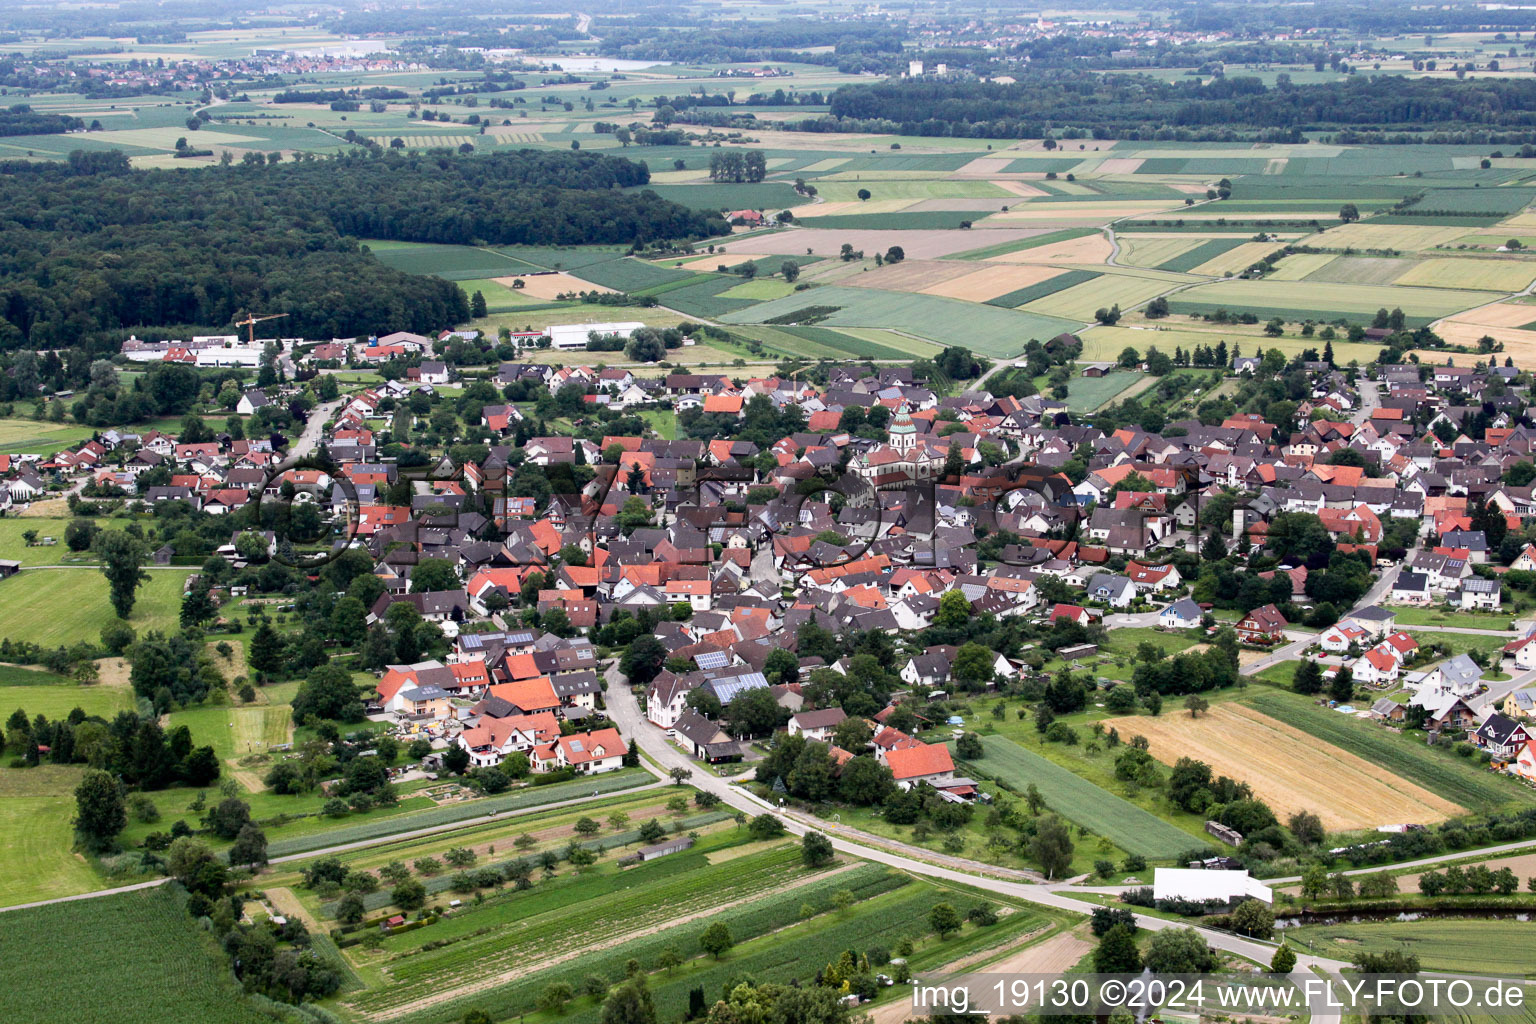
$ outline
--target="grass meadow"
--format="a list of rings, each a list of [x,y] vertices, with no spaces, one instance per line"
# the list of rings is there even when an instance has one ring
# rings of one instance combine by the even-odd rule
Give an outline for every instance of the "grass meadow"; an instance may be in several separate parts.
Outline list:
[[[98,637],[102,628],[117,617],[109,602],[106,578],[92,568],[26,570],[0,582],[0,637],[29,641],[50,647]],[[150,579],[139,587],[135,606],[128,621],[140,635],[154,629],[171,630],[177,629],[182,591],[188,570],[178,569],[149,570]]]

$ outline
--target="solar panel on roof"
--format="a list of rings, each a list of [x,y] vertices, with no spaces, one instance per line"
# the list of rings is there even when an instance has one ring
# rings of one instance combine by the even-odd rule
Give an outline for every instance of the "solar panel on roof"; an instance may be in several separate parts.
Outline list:
[[[571,749],[575,752],[580,752],[584,749],[583,746],[582,741],[578,740],[573,740],[571,743]]]
[[[730,661],[729,655],[722,651],[710,651],[697,654],[693,658],[700,669],[713,669],[726,667]]]

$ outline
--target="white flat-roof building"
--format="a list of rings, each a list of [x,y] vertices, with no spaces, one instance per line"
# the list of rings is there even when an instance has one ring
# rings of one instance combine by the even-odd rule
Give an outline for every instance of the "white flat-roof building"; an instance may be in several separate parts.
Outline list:
[[[546,332],[551,340],[551,348],[569,350],[577,349],[584,350],[592,333],[603,335],[617,334],[627,339],[635,330],[644,326],[642,322],[616,322],[560,325],[551,325]]]
[[[1180,899],[1201,902],[1209,900],[1221,900],[1230,903],[1238,903],[1252,897],[1266,903],[1273,903],[1273,894],[1270,887],[1250,877],[1246,870],[1214,870],[1158,867],[1154,870],[1154,899]]]

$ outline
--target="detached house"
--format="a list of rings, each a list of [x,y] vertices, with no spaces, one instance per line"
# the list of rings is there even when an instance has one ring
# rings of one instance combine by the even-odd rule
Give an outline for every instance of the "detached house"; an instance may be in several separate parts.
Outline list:
[[[840,707],[797,713],[791,717],[788,724],[788,733],[792,736],[803,736],[808,740],[829,742],[836,729],[847,717],[845,713]]]
[[[1198,604],[1191,598],[1183,598],[1169,605],[1158,613],[1158,624],[1164,628],[1175,629],[1184,629],[1198,627],[1203,620],[1203,614]]]
[[[941,744],[919,744],[890,750],[885,754],[885,760],[897,785],[906,790],[924,781],[938,788],[954,779],[954,765],[947,747]]]
[[[627,747],[618,731],[612,727],[585,733],[578,733],[560,738],[556,743],[556,763],[559,768],[572,768],[579,774],[596,774],[619,770],[623,765],[623,758],[627,752]]]
[[[1270,645],[1283,640],[1288,623],[1273,604],[1267,604],[1251,611],[1237,623],[1236,630],[1240,640],[1245,643],[1264,645]]]

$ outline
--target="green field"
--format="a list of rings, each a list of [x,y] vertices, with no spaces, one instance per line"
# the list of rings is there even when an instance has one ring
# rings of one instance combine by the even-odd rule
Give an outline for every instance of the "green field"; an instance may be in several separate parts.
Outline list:
[[[416,1024],[450,1024],[471,1007],[484,1007],[498,1021],[524,1015],[538,1023],[596,1024],[600,1001],[579,997],[558,1017],[535,1010],[538,994],[551,983],[564,981],[576,986],[591,973],[617,979],[631,958],[645,969],[659,1019],[676,1019],[686,1008],[689,988],[715,992],[733,978],[749,975],[760,981],[807,981],[844,949],[892,948],[904,936],[918,941],[913,966],[926,970],[965,952],[992,946],[1049,924],[1052,918],[1027,909],[1011,914],[989,929],[969,926],[941,944],[925,933],[928,909],[945,900],[963,910],[987,897],[912,879],[878,865],[854,863],[835,870],[806,871],[793,843],[735,848],[745,836],[733,829],[704,835],[695,849],[617,873],[610,865],[540,880],[528,892],[495,894],[430,929],[433,934],[386,939],[368,991],[345,998],[348,1008],[367,1015],[409,1009],[400,1019]],[[697,937],[706,921],[724,923],[737,944],[719,961],[698,953]],[[669,947],[680,952],[686,963],[668,972],[655,969],[658,955]],[[832,901],[839,890],[854,897],[849,909],[836,911]],[[589,926],[575,932],[568,925],[574,912]],[[448,943],[432,950],[420,948],[429,939]]]
[[[830,202],[857,200],[859,189],[868,189],[873,200],[953,198],[1016,198],[1014,194],[988,181],[964,179],[947,179],[940,177],[931,179],[915,179],[840,181],[821,179],[816,183],[821,198]]]
[[[1247,238],[1221,238],[1209,240],[1168,259],[1156,264],[1157,269],[1184,273],[1245,243]]]
[[[1308,318],[1319,319],[1335,312],[1357,318],[1374,315],[1377,309],[1399,307],[1410,317],[1437,317],[1483,302],[1485,298],[1448,288],[1415,288],[1387,285],[1380,286],[1303,281],[1232,280],[1195,287],[1180,293],[1172,302],[1177,308],[1200,306],[1223,306],[1235,312],[1252,309],[1292,311],[1291,319]]]
[[[1071,270],[1059,274],[1033,285],[1011,291],[986,300],[986,304],[1007,308],[1015,308],[1064,290],[1091,281],[1100,276],[1097,271]]]
[[[109,720],[120,711],[134,709],[134,696],[127,687],[102,684],[80,685],[70,680],[51,685],[7,685],[0,689],[0,704],[6,716],[18,708],[23,708],[31,719],[42,713],[51,721],[66,717],[75,707],[79,707],[89,715],[97,715]]]
[[[1099,233],[1097,228],[1069,228],[1044,233],[1020,240],[988,246],[948,256],[942,258],[972,261],[992,259],[998,256]]]
[[[468,281],[513,275],[541,268],[536,264],[532,264],[496,250],[471,246],[364,240],[376,258],[387,266],[412,274],[433,275],[447,279]]]
[[[95,557],[90,551],[72,552],[64,542],[64,534],[69,518],[37,517],[28,515],[24,517],[8,516],[0,519],[0,558],[19,561],[24,566],[73,564],[93,565],[97,562]],[[95,518],[95,522],[101,529],[121,529],[127,526],[129,520],[113,518]],[[29,547],[22,535],[28,531],[36,531],[39,542]],[[41,540],[51,536],[55,543],[45,545]]]
[[[1141,372],[1132,370],[1116,371],[1098,378],[1075,376],[1069,382],[1066,402],[1069,411],[1076,413],[1092,412],[1113,400],[1122,392],[1146,378]]]
[[[1022,794],[1031,782],[1037,786],[1051,808],[1076,823],[1104,836],[1125,851],[1156,859],[1171,858],[1199,843],[1192,835],[1143,809],[1099,787],[1057,764],[1002,736],[983,736],[982,741],[987,755],[973,765],[974,769],[1003,781]]]
[[[1529,944],[1536,935],[1536,922],[1503,920],[1436,918],[1414,921],[1398,921],[1304,926],[1285,930],[1283,934],[1306,952],[1347,961],[1360,953],[1398,950],[1417,955],[1424,970],[1523,978],[1531,975]]]
[[[1503,631],[1508,629],[1513,616],[1507,613],[1501,614],[1482,612],[1465,612],[1453,610],[1447,606],[1412,607],[1408,606],[1394,606],[1390,608],[1399,626],[1452,626],[1464,628]]]
[[[464,279],[457,282],[466,295],[472,298],[475,292],[480,292],[486,300],[488,313],[508,312],[536,301],[525,297],[516,290],[494,279]]]
[[[574,275],[592,283],[619,291],[633,292],[686,280],[694,276],[690,272],[630,258],[624,258],[591,264],[571,271]]]
[[[900,329],[942,345],[964,345],[989,356],[1002,357],[1016,355],[1030,339],[1046,339],[1081,328],[1080,322],[934,296],[832,286],[827,286],[761,304],[722,317],[728,322],[742,324],[759,323],[813,306],[836,306],[839,310],[820,322],[820,326],[884,327]]]
[[[107,581],[98,570],[82,569],[31,569],[0,582],[0,637],[31,641],[46,646],[64,645],[97,637],[104,626],[116,617],[108,599]],[[150,580],[138,588],[136,602],[129,622],[140,635],[154,629],[174,631],[178,626],[182,589],[189,570],[162,569],[149,571]]]
[[[1494,776],[1457,757],[1447,749],[1428,747],[1421,732],[1395,733],[1374,724],[1319,708],[1304,697],[1283,692],[1256,693],[1243,699],[1243,703],[1271,717],[1388,770],[1474,812],[1486,812],[1514,805],[1528,806],[1536,802],[1536,794],[1510,779]]]
[[[1166,281],[1125,274],[1106,272],[1090,282],[1077,285],[1031,302],[1025,311],[1087,322],[1093,320],[1095,311],[1117,305],[1123,310],[1129,310],[1168,290],[1171,285]]]
[[[211,745],[221,760],[235,759],[254,753],[265,753],[270,747],[292,741],[291,712],[289,706],[272,704],[242,707],[224,706],[201,707],[172,712],[169,717],[170,727],[185,725],[190,729],[194,745]]]
[[[6,991],[6,1017],[32,1024],[163,1024],[177,1020],[202,1024],[270,1024],[271,1019],[246,1005],[231,977],[226,958],[183,909],[181,899],[166,886],[96,899],[8,912],[0,929],[0,990]],[[47,980],[62,963],[76,980],[65,997]]]
[[[4,835],[5,855],[0,858],[0,907],[86,892],[107,884],[84,858],[72,852],[73,790],[84,772],[84,766],[60,766],[45,764],[29,769],[0,768],[0,835]],[[7,716],[14,706],[2,705]]]
[[[0,453],[51,455],[62,449],[89,439],[93,434],[91,427],[71,424],[59,424],[16,417],[0,418]]]

